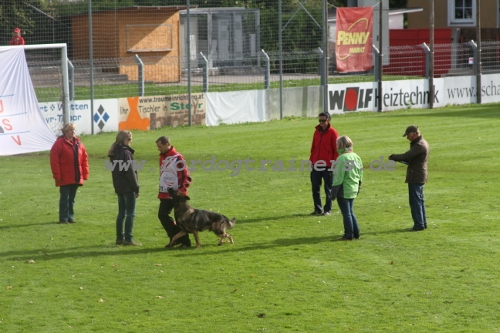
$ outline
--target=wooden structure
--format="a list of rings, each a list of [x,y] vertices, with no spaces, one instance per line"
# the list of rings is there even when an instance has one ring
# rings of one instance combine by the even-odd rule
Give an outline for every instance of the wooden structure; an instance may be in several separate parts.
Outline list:
[[[137,66],[133,56],[137,54],[144,63],[144,75],[146,81],[158,82],[180,82],[181,78],[180,18],[179,11],[187,8],[184,6],[157,6],[151,7],[135,6],[115,10],[96,12],[92,13],[93,57],[96,62],[108,60],[116,65],[109,70],[115,70],[119,73],[128,75],[129,80],[138,80]],[[88,14],[72,17],[73,59],[89,59],[88,44],[89,37],[88,26]]]

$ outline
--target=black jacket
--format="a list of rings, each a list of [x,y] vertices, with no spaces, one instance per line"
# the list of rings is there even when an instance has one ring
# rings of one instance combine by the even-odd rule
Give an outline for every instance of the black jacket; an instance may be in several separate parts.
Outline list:
[[[137,171],[135,168],[133,155],[135,151],[127,145],[117,144],[114,149],[113,155],[110,155],[110,160],[113,165],[112,176],[114,189],[116,194],[125,194],[130,192],[139,193],[139,188]]]

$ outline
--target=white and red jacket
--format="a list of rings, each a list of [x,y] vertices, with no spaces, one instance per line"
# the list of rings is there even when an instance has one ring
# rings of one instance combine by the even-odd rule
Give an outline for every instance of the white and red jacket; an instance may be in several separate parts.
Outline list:
[[[172,188],[186,195],[187,195],[188,190],[187,190],[192,180],[189,174],[187,163],[182,155],[176,151],[173,146],[165,153],[159,155],[160,179],[158,199],[170,199],[171,195],[168,192],[168,188]]]

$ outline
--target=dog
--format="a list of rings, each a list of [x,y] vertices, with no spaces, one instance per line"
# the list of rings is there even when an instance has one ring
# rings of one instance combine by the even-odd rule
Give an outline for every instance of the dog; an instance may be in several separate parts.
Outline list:
[[[175,220],[181,231],[173,237],[167,247],[173,247],[176,243],[177,239],[189,233],[194,235],[196,242],[196,247],[200,249],[201,245],[197,232],[206,230],[213,231],[220,239],[217,245],[221,245],[227,237],[232,245],[234,242],[233,237],[229,234],[227,234],[225,230],[233,228],[236,222],[236,217],[229,221],[229,218],[221,214],[210,211],[198,209],[191,207],[187,201],[190,200],[190,197],[172,189],[168,189],[174,201],[174,214]]]

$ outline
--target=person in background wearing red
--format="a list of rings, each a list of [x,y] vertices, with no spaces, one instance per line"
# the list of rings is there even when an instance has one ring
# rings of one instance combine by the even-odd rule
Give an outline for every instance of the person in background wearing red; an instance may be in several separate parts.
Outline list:
[[[76,193],[79,186],[83,186],[84,180],[88,179],[89,173],[88,156],[85,148],[82,142],[75,135],[76,128],[73,124],[69,123],[64,125],[61,136],[57,138],[50,151],[50,163],[52,172],[56,187],[60,187],[59,214],[59,224],[75,223],[73,205],[74,207]]]
[[[13,36],[11,39],[9,44],[12,45],[25,45],[25,41],[21,35],[21,31],[19,28],[15,28],[13,32]]]
[[[331,115],[327,112],[321,112],[318,119],[319,123],[315,128],[310,154],[310,159],[312,170],[310,175],[312,187],[312,193],[314,204],[314,210],[310,215],[330,215],[332,207],[333,168],[331,163],[338,158],[337,145],[338,132],[330,125]],[[320,190],[323,181],[324,183],[325,199],[325,203],[324,207],[322,206]]]

